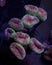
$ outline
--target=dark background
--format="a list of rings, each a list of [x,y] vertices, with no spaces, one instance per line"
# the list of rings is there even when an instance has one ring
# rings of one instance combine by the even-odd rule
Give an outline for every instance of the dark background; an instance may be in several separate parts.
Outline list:
[[[48,62],[42,58],[41,59],[41,55],[35,54],[33,51],[32,53],[30,49],[26,49],[27,54],[26,58],[22,61],[20,61],[13,55],[9,49],[10,41],[8,38],[7,40],[4,34],[4,30],[7,26],[8,20],[12,18],[12,17],[16,17],[21,18],[25,13],[23,12],[25,12],[23,8],[24,5],[27,4],[33,4],[38,6],[38,8],[40,4],[40,8],[41,7],[44,8],[48,13],[48,19],[44,22],[39,25],[36,29],[38,32],[35,36],[37,39],[41,41],[41,40],[44,41],[48,39],[50,30],[52,29],[52,17],[51,19],[52,15],[52,0],[41,0],[41,3],[40,2],[40,0],[30,0],[32,1],[28,0],[21,0],[23,1],[19,0],[20,1],[16,0],[14,3],[14,0],[8,0],[6,6],[1,8],[0,6],[0,65],[52,65],[50,62]],[[18,5],[17,3],[18,1]],[[12,6],[11,4],[12,2]],[[22,10],[22,14],[21,12]],[[18,6],[20,7],[17,7]]]

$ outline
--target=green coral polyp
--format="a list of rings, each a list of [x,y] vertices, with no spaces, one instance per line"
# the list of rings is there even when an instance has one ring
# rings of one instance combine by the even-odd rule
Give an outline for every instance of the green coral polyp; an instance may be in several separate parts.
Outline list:
[[[12,44],[11,42],[10,49],[15,56],[20,60],[23,60],[25,58],[26,54],[26,52],[23,46],[22,47],[19,43],[13,42]]]
[[[16,42],[17,42],[22,45],[28,45],[30,42],[30,37],[27,33],[23,33],[23,32],[17,32],[16,36],[14,38]],[[16,37],[19,35],[20,35],[20,33],[22,34],[22,37],[20,38]],[[24,39],[23,36],[23,34],[28,36],[28,37]],[[22,40],[22,39],[26,41],[24,43]]]
[[[23,24],[20,19],[16,18],[12,18],[9,22],[9,26],[15,30],[16,31],[22,30],[24,28]],[[15,22],[15,20],[16,20],[16,21]]]
[[[6,28],[5,31],[5,35],[8,37],[14,38],[14,37],[16,34],[16,32],[11,28]]]
[[[22,21],[24,25],[24,27],[29,28],[30,28],[39,23],[39,19],[35,16],[34,16],[27,14],[23,16]],[[29,17],[29,18],[28,19],[28,17]]]

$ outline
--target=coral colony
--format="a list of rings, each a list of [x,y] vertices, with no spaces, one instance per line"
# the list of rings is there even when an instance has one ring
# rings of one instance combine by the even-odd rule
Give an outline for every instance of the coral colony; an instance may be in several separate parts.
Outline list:
[[[44,9],[40,8],[36,7],[38,6],[30,5],[26,5],[24,6],[26,13],[21,19],[17,18],[13,18],[9,20],[9,24],[8,22],[9,27],[5,29],[5,35],[10,38],[13,38],[15,40],[13,41],[15,42],[11,43],[10,48],[11,51],[18,59],[23,60],[25,58],[26,54],[25,47],[23,46],[27,46],[28,48],[28,45],[30,49],[36,53],[39,54],[43,53],[45,48],[43,44],[41,43],[34,37],[31,38],[29,34],[22,31],[24,29],[29,29],[36,25],[37,24],[42,21],[42,22],[46,20],[47,18],[47,13]],[[40,22],[40,20],[41,20],[41,21]]]

